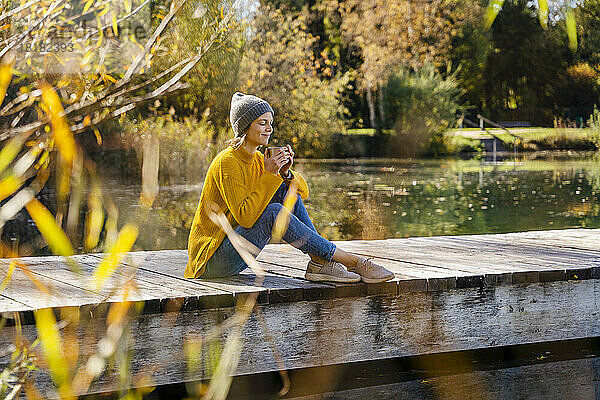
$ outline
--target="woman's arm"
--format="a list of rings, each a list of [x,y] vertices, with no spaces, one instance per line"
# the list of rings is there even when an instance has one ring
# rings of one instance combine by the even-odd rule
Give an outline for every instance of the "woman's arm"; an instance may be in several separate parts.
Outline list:
[[[298,195],[299,194],[303,200],[308,199],[309,191],[307,183],[303,176],[299,172],[295,172],[291,170],[291,166],[293,165],[293,161],[295,154],[293,150],[289,144],[285,147],[287,147],[287,151],[290,158],[289,162],[281,168],[280,172],[282,177],[286,176],[288,173],[292,173],[293,177],[290,179],[284,179],[285,182],[288,183],[295,179],[297,186]]]
[[[290,169],[289,171],[293,174],[293,180],[296,182],[297,186],[297,191],[303,200],[307,199],[309,195],[309,189],[306,181],[302,174],[296,171]]]
[[[237,160],[233,158],[228,157],[221,159],[218,183],[219,190],[227,206],[234,218],[242,227],[249,228],[254,224],[270,201],[282,182],[280,177],[270,172],[265,170],[259,178],[256,186],[252,187],[247,187],[243,177],[245,174],[243,168]]]

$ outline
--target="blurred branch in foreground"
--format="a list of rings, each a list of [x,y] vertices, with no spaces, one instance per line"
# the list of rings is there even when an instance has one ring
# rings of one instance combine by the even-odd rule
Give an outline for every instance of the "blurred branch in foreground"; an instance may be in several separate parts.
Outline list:
[[[210,51],[227,43],[230,31],[239,24],[237,16],[241,1],[224,2],[208,1],[203,11],[195,15],[196,22],[204,28],[205,36],[193,53],[179,62],[161,69],[155,61],[164,49],[173,30],[173,24],[186,1],[159,2],[127,0],[123,2],[92,0],[74,2],[41,0],[26,2],[0,10],[0,140],[0,230],[25,207],[53,254],[72,256],[81,242],[89,252],[103,247],[109,253],[92,274],[93,291],[100,292],[118,268],[123,255],[133,247],[138,234],[138,224],[154,201],[158,187],[158,147],[149,144],[144,162],[143,191],[140,200],[142,213],[135,223],[126,223],[120,230],[117,223],[118,211],[110,198],[102,193],[102,184],[94,164],[77,141],[77,133],[93,132],[99,144],[102,140],[101,127],[107,121],[117,118],[145,103],[187,87],[182,80]],[[114,303],[109,312],[105,346],[80,369],[75,368],[79,353],[67,352],[60,332],[65,322],[77,324],[78,319],[66,318],[59,323],[50,308],[36,311],[35,316],[43,357],[62,398],[74,398],[103,372],[107,357],[116,357],[121,376],[128,377],[127,346],[122,346],[130,304],[126,293],[136,290],[130,281],[123,289],[125,301]],[[21,363],[4,372],[10,380],[11,396],[15,396],[23,387],[34,388],[21,371],[29,367],[28,347],[17,346]],[[56,185],[56,209],[50,208],[35,198],[49,181]],[[14,257],[34,253],[33,248],[3,245],[2,256]],[[85,229],[80,229],[79,219],[87,197]],[[126,390],[132,384],[127,377],[121,383]],[[246,312],[245,319],[254,305],[249,301]],[[236,353],[237,346],[233,346],[225,351]],[[81,272],[72,260],[73,272]],[[32,388],[27,394],[36,397]],[[92,190],[85,193],[88,183]],[[19,376],[16,383],[11,376]],[[10,275],[5,282],[10,286]]]

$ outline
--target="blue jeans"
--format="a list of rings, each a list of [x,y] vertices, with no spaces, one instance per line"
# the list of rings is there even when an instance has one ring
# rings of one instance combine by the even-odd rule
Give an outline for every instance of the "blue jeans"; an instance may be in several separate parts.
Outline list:
[[[297,194],[297,200],[289,220],[288,228],[281,239],[302,251],[302,252],[330,260],[335,252],[336,246],[318,234],[309,216],[301,197]],[[273,225],[278,214],[283,207],[283,202],[288,188],[283,182],[263,212],[253,226],[249,228],[237,226],[234,231],[262,250],[271,238]],[[226,237],[208,261],[205,267],[205,271],[200,278],[215,278],[233,276],[248,267],[234,247],[228,237]]]

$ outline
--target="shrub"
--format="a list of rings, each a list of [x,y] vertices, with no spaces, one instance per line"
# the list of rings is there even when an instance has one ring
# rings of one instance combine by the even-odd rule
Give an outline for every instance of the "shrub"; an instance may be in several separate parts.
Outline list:
[[[449,143],[443,134],[454,122],[458,113],[462,111],[459,99],[462,92],[455,77],[452,75],[446,78],[442,77],[432,66],[427,66],[418,71],[410,71],[404,68],[393,73],[384,91],[386,115],[392,116],[390,126],[393,130],[392,144],[389,148],[394,155],[409,156],[426,153],[436,155],[448,152]]]
[[[594,105],[594,110],[590,117],[589,122],[590,129],[592,130],[592,136],[591,134],[592,140],[599,151],[600,149],[600,110]]]

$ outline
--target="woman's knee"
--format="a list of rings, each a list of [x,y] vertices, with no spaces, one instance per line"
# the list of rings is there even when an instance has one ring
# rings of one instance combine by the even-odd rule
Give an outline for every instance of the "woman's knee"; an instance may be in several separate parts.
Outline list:
[[[273,223],[276,217],[281,211],[284,207],[281,203],[271,203],[269,204],[268,204],[263,213],[263,217],[264,216],[272,223]]]

